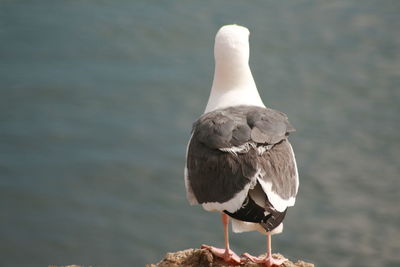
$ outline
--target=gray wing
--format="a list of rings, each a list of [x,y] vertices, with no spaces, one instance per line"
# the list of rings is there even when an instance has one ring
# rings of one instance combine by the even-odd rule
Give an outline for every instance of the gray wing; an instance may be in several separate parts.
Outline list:
[[[288,133],[294,131],[285,114],[275,110],[265,108],[249,106],[241,106],[218,110],[205,114],[196,121],[193,126],[192,137],[188,147],[187,160],[187,177],[192,191],[198,202],[203,204],[213,202],[227,204],[230,211],[239,209],[242,203],[229,203],[239,196],[244,199],[252,188],[259,184],[272,204],[276,195],[280,198],[287,200],[293,197],[297,191],[296,178],[293,178],[295,165],[294,158],[291,154],[291,147],[287,140]]]
[[[296,131],[289,122],[287,116],[283,113],[272,109],[257,107],[242,106],[218,110],[208,113],[199,118],[194,124],[192,131],[198,134],[199,141],[210,148],[219,149],[242,145],[250,141],[261,144],[276,144],[282,140],[291,132]]]

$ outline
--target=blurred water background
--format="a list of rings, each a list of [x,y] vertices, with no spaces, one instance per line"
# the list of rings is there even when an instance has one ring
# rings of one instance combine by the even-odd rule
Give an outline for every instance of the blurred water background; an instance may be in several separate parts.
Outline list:
[[[213,74],[213,40],[218,27],[236,22],[251,29],[251,67],[261,95],[268,106],[286,112],[297,131],[291,138],[297,157],[301,183],[296,206],[289,210],[283,234],[273,237],[273,250],[293,259],[312,261],[318,266],[400,266],[400,89],[400,0],[292,1],[171,0],[105,1],[82,0],[64,1],[37,1],[0,1],[0,266],[38,266],[75,264],[117,267],[140,266],[160,260],[166,252],[199,247],[202,243],[223,246],[222,228],[218,214],[205,212],[199,207],[190,207],[185,198],[183,178],[184,154],[192,123],[205,109]],[[232,235],[232,248],[238,252],[264,253],[265,238],[256,233]]]

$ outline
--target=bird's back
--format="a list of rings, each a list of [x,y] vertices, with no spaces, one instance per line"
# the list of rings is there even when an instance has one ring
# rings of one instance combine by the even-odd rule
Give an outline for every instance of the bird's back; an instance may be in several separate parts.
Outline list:
[[[283,220],[287,206],[293,206],[298,187],[298,180],[297,169],[292,148],[287,138],[289,133],[294,130],[284,113],[271,109],[254,106],[236,106],[210,112],[203,115],[193,125],[192,136],[188,146],[185,176],[187,194],[192,203],[200,203],[207,210],[215,210],[227,212],[231,217],[244,221],[263,223],[263,220],[275,221],[274,228]]]

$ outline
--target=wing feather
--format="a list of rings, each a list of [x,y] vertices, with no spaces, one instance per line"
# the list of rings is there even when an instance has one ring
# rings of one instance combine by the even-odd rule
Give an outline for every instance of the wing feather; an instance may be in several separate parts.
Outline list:
[[[204,114],[193,124],[192,137],[188,146],[187,161],[187,179],[191,186],[191,190],[197,201],[204,206],[216,202],[219,210],[229,206],[229,211],[232,213],[241,208],[241,203],[232,200],[238,199],[243,202],[249,191],[253,190],[256,184],[260,185],[268,200],[263,208],[274,209],[278,212],[284,212],[287,207],[294,204],[294,198],[297,192],[298,182],[296,165],[292,149],[286,137],[295,130],[284,113],[272,109],[250,106],[241,106],[217,110]],[[234,206],[230,205],[234,202]]]

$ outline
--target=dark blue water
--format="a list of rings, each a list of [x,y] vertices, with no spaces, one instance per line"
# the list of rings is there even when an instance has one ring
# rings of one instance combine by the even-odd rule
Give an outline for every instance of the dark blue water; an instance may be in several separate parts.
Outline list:
[[[400,89],[400,2],[395,0],[337,1],[265,1],[191,1],[88,1],[1,1],[0,10],[0,266],[38,266],[75,264],[118,267],[139,266],[160,260],[166,252],[199,246],[203,243],[222,246],[223,236],[218,214],[204,212],[200,207],[190,207],[186,202],[183,181],[184,154],[192,123],[205,109],[213,74],[213,37],[222,24],[239,23],[251,29],[251,66],[261,95],[268,106],[286,112],[297,131],[291,138],[297,157],[301,181],[297,204],[288,213],[283,234],[273,237],[273,249],[292,259],[303,259],[321,266],[400,266]],[[256,233],[232,235],[232,246],[239,254],[247,251],[257,254],[264,252],[264,237]]]

